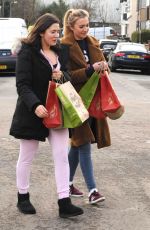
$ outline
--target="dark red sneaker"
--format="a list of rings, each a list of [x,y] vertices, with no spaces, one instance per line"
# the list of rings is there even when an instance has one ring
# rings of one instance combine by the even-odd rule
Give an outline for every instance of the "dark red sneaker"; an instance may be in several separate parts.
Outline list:
[[[78,190],[78,189],[73,186],[73,184],[68,187],[70,187],[70,191],[69,192],[70,196],[75,197],[82,197],[83,195],[83,193]]]
[[[90,194],[89,199],[89,203],[92,204],[93,204],[104,201],[105,199],[106,198],[97,191],[95,190]]]

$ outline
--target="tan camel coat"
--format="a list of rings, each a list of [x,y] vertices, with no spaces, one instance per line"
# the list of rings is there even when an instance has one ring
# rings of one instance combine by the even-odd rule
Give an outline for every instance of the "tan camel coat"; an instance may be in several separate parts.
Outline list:
[[[88,121],[84,122],[81,126],[71,130],[71,144],[74,146],[79,146],[86,143],[90,142],[93,143],[97,143],[97,147],[100,148],[108,146],[111,144],[108,124],[106,119],[99,120],[93,118],[92,121],[91,125],[89,125]],[[66,51],[68,56],[68,67],[70,71],[71,75],[71,81],[78,92],[80,89],[85,83],[88,79],[86,75],[85,70],[87,68],[87,64],[85,60],[84,56],[77,42],[76,42],[72,33],[69,33],[69,34],[61,39],[62,49],[64,53],[66,49]],[[88,50],[89,48],[90,63],[92,64],[98,61],[104,60],[104,57],[99,47],[99,43],[94,37],[88,36],[87,35]]]

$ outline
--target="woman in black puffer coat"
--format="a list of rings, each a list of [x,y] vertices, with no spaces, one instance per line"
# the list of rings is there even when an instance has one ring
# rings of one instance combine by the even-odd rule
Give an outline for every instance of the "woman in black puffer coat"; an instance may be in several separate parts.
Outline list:
[[[65,71],[64,63],[66,62],[65,58],[61,54],[61,50],[58,45],[57,42],[59,35],[59,22],[58,18],[51,14],[45,14],[38,19],[28,37],[22,41],[21,49],[18,54],[16,69],[16,84],[18,96],[17,103],[10,130],[10,134],[16,138],[20,139],[20,151],[18,160],[16,173],[17,175],[18,201],[17,206],[20,211],[25,214],[35,214],[36,210],[31,203],[29,197],[29,187],[30,171],[31,165],[38,148],[39,141],[43,141],[47,138],[51,145],[55,166],[55,174],[58,197],[59,213],[60,217],[67,217],[79,215],[83,213],[82,209],[73,205],[69,197],[69,174],[68,151],[68,129],[48,129],[43,124],[43,118],[48,116],[48,112],[45,106],[49,81],[53,79],[59,80],[62,76],[62,70]]]

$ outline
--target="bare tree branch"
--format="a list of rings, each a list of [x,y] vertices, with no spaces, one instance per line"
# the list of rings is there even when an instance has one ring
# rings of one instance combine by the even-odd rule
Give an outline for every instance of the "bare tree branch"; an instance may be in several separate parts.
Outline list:
[[[95,15],[95,8],[94,10],[95,6],[94,8],[96,1],[97,0],[79,0],[72,3],[72,8],[77,9],[81,8],[79,9],[83,9],[87,11],[88,11],[88,12],[91,18],[92,17]]]
[[[15,16],[20,17],[25,19],[27,23],[28,24],[32,23],[35,19],[37,15],[36,11],[37,13],[38,0],[18,0],[17,4],[14,5],[13,16]]]

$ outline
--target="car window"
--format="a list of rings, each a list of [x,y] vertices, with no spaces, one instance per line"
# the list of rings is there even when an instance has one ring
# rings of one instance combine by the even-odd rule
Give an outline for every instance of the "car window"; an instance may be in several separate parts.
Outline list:
[[[0,37],[1,42],[3,39],[3,41],[6,40],[12,40],[17,37],[22,37],[26,35],[27,35],[27,30],[23,28],[22,28],[18,30],[15,28],[17,27],[12,26],[6,27],[8,28],[4,27],[1,27],[3,31],[3,32]]]
[[[126,44],[120,44],[119,46],[118,44],[118,49],[121,51],[136,51],[147,52],[145,47],[144,46],[131,44],[132,45],[128,44],[124,45]]]
[[[111,35],[115,35],[118,34],[114,31],[116,30],[110,29],[110,33]]]
[[[102,44],[101,48],[102,47],[103,49],[112,48],[110,49],[115,49],[116,45],[117,44]]]

